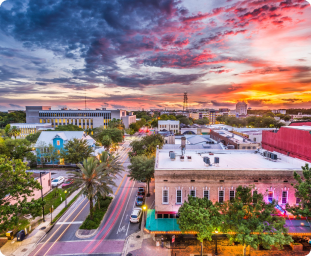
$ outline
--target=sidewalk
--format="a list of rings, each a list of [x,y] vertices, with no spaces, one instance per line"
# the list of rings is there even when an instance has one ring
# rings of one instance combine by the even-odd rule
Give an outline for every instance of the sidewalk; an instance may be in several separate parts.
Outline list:
[[[35,248],[36,246],[40,241],[43,236],[47,234],[54,225],[50,225],[51,219],[51,214],[47,214],[49,215],[45,215],[45,222],[43,222],[34,229],[31,233],[27,235],[23,241],[19,242],[17,242],[16,237],[12,240],[8,240],[8,241],[0,250],[0,254],[1,256],[1,251],[4,256],[26,256],[30,254]],[[65,201],[59,205],[53,212],[52,217],[55,218],[58,214],[62,210],[65,208]],[[67,203],[68,203],[79,193],[80,189],[78,189],[70,195],[67,199]],[[41,217],[37,218],[41,219]]]

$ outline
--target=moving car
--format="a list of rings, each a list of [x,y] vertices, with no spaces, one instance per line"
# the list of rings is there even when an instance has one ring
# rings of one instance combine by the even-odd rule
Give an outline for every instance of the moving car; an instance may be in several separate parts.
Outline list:
[[[56,187],[64,182],[64,177],[61,176],[53,180],[51,184],[52,184],[52,187]]]
[[[130,218],[130,222],[133,223],[137,223],[139,222],[142,215],[142,209],[140,208],[134,208],[131,214]]]
[[[71,186],[74,182],[72,179],[69,179],[62,184],[62,188]]]
[[[137,195],[136,202],[136,206],[142,206],[144,203],[144,196],[140,195],[138,197]]]
[[[145,188],[143,187],[138,187],[137,197],[138,196],[145,196]]]

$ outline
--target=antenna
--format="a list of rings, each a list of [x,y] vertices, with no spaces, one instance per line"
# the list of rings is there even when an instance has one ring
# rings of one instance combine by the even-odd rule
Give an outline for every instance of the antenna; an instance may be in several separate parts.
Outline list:
[[[187,92],[184,92],[184,96],[183,107],[183,112],[188,111],[188,99]]]

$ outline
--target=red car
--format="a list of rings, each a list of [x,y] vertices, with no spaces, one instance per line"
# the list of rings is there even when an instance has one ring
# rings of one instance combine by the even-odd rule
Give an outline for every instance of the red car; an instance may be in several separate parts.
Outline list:
[[[74,181],[70,179],[66,181],[62,184],[62,188],[70,186],[74,183]]]

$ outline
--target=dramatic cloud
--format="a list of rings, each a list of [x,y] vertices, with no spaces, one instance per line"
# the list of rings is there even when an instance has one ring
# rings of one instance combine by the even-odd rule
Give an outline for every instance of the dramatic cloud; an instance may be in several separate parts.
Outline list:
[[[252,107],[283,106],[287,104],[300,104],[310,108],[311,94],[311,52],[309,48],[311,41],[311,7],[305,0],[251,0],[247,1],[229,0],[225,1],[213,0],[206,4],[205,0],[199,0],[195,6],[190,0],[88,0],[54,0],[7,0],[0,7],[0,96],[2,108],[13,108],[10,104],[22,106],[29,104],[49,104],[55,107],[66,106],[74,108],[83,107],[83,98],[87,95],[89,107],[98,107],[105,106],[115,108],[147,108],[155,106],[164,106],[168,108],[177,108],[181,106],[183,91],[188,90],[190,107],[233,107],[236,100],[247,100]]]

